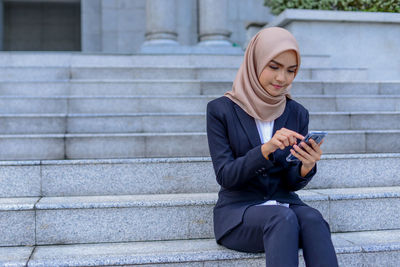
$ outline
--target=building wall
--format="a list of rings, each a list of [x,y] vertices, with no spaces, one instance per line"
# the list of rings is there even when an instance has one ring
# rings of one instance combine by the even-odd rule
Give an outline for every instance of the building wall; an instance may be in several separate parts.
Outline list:
[[[145,40],[146,18],[146,0],[82,0],[82,28],[83,32],[82,37],[82,43],[83,51],[94,52],[128,53],[137,52],[142,44]],[[271,20],[273,16],[269,13],[269,9],[263,6],[263,0],[228,0],[228,9],[229,29],[232,33],[231,38],[232,42],[242,46],[246,41],[246,31],[245,27],[248,22],[255,21],[262,21],[266,22]],[[196,45],[198,41],[198,5],[197,0],[176,0],[176,13],[170,16],[176,16],[177,24],[178,42],[182,45]]]
[[[131,53],[138,52],[145,39],[146,23],[146,0],[32,0],[28,1],[4,0],[5,5],[20,5],[19,11],[7,14],[3,14],[7,23],[0,25],[0,33],[4,25],[5,39],[2,43],[9,50],[81,50],[85,52]],[[263,6],[263,0],[229,0],[227,9],[229,30],[232,32],[231,41],[242,46],[246,43],[246,24],[251,21],[262,21],[266,22],[272,19],[269,9]],[[196,45],[198,41],[198,0],[175,0],[176,12],[171,15],[171,19],[176,19],[177,24],[178,42],[182,45],[189,46]],[[80,4],[80,17],[67,9],[54,8],[44,15],[43,8],[35,10],[35,6],[46,5],[46,9],[52,5],[56,7],[55,3],[72,4]],[[19,42],[10,42],[10,35]],[[17,26],[9,26],[11,21]]]
[[[269,8],[263,6],[264,0],[229,0],[228,11],[228,17],[231,33],[232,31],[231,41],[238,44],[243,47],[246,42],[246,25],[250,22],[267,22],[271,21],[275,17],[269,12]]]

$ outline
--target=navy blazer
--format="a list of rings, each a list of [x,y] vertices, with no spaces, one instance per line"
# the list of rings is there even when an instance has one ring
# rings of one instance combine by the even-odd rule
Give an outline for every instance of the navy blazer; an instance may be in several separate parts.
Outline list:
[[[254,118],[249,115],[229,98],[224,96],[209,102],[207,106],[207,133],[210,152],[217,181],[221,187],[218,196],[218,200],[214,209],[214,230],[217,243],[227,233],[242,222],[244,212],[250,205],[256,205],[271,199],[285,203],[305,205],[294,191],[301,189],[306,186],[316,172],[316,166],[303,178],[300,174],[301,163],[287,163],[286,158],[290,151],[290,146],[282,150],[278,149],[270,156],[270,160],[265,159],[261,152],[261,141]],[[283,114],[274,121],[273,134],[283,127],[297,132],[305,136],[308,131],[309,114],[305,108],[294,100],[288,99]]]

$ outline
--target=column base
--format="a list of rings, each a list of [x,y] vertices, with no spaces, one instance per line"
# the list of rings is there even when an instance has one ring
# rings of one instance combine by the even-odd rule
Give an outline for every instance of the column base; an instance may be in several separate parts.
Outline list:
[[[226,40],[206,40],[198,43],[198,46],[227,46],[232,47],[232,43]]]
[[[227,55],[243,55],[244,51],[241,47],[234,47],[230,44],[229,46],[225,45],[213,46],[204,45],[188,46],[171,46],[153,45],[149,46],[149,45],[145,46],[143,45],[138,53],[143,54],[213,54],[220,55],[218,54]]]
[[[153,40],[146,40],[142,45],[142,47],[147,46],[179,46],[179,43],[177,41],[169,39],[155,39]]]

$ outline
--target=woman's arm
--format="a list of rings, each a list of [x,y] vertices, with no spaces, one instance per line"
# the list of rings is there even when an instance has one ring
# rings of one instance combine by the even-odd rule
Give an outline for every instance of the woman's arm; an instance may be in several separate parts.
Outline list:
[[[216,174],[217,182],[223,187],[229,189],[239,187],[255,177],[259,176],[266,172],[269,168],[273,166],[272,162],[263,157],[261,150],[261,145],[250,149],[245,155],[235,158],[232,150],[227,131],[227,122],[225,116],[221,110],[224,109],[220,106],[217,106],[217,104],[221,105],[223,103],[217,103],[212,101],[207,106],[207,132],[208,142],[214,168]]]
[[[299,190],[303,188],[311,181],[312,177],[316,174],[317,168],[316,163],[320,158],[322,151],[317,152],[321,154],[312,159],[307,156],[307,158],[300,156],[300,162],[293,164],[289,164],[289,166],[285,176],[284,177],[284,182],[289,190],[294,191]],[[308,132],[309,114],[307,110],[302,123],[303,126],[299,133],[305,136]],[[295,150],[291,149],[292,155],[293,153],[297,158],[299,154],[297,151],[299,150],[304,151],[297,145],[293,145]],[[306,146],[303,142],[300,145],[305,147]]]

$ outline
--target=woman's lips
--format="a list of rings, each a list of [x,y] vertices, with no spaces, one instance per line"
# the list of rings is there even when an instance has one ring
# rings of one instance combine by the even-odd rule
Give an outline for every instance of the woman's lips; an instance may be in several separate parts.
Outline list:
[[[283,86],[272,84],[274,87],[274,88],[279,89],[281,89]]]

